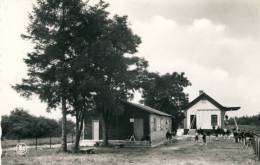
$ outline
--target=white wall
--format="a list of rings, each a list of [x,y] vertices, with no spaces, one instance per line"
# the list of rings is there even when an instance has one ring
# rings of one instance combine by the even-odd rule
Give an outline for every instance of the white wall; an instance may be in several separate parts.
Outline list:
[[[186,129],[190,129],[190,115],[196,115],[197,121],[197,129],[201,128],[202,129],[212,129],[211,122],[211,115],[217,115],[217,126],[222,127],[222,123],[223,119],[222,120],[223,114],[223,112],[222,112],[215,106],[207,100],[200,100],[200,101],[188,109],[186,113],[185,127]]]

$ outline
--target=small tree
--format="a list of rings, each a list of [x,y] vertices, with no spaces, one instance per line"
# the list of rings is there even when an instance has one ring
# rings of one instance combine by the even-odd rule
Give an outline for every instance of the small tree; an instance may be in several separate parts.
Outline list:
[[[15,108],[11,113],[9,117],[7,119],[6,117],[8,124],[8,129],[6,133],[6,136],[9,138],[19,138],[17,139],[25,138],[29,138],[33,137],[32,126],[33,120],[34,122],[35,117],[31,115],[26,111],[22,108]]]

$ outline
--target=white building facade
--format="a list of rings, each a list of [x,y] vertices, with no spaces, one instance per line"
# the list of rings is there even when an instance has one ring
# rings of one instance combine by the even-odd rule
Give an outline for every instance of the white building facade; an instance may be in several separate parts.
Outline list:
[[[225,118],[225,114],[227,111],[231,111],[240,109],[240,107],[227,107],[223,106],[205,93],[206,92],[200,91],[200,95],[195,99],[191,102],[189,104],[186,108],[185,111],[184,128],[187,129],[213,129],[213,127],[218,128],[216,127],[222,128],[226,127],[225,126],[224,120]]]

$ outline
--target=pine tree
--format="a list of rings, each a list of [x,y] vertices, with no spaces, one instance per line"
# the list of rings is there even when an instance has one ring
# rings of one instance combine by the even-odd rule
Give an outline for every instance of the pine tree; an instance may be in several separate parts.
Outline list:
[[[74,39],[73,32],[74,31],[82,12],[82,4],[80,0],[37,0],[37,2],[29,16],[30,22],[27,28],[27,33],[22,35],[23,38],[29,40],[34,44],[34,48],[32,52],[28,53],[27,58],[24,60],[28,68],[28,77],[23,79],[21,83],[14,86],[17,92],[21,93],[22,96],[29,97],[33,94],[38,95],[41,101],[46,102],[49,110],[61,106],[62,112],[62,150],[67,151],[66,132],[66,120],[68,101],[68,85],[70,80],[69,75],[70,61],[73,57],[74,53],[71,47]]]

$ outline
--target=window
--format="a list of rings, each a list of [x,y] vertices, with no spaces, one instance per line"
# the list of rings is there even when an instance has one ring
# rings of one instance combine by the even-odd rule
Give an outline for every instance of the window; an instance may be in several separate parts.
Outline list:
[[[159,131],[161,127],[161,122],[160,117],[157,121],[157,131]]]
[[[211,115],[211,125],[212,127],[216,127],[218,122],[217,119],[217,115]]]
[[[165,119],[161,118],[161,122],[160,126],[161,126],[160,130],[163,130],[164,126],[164,120]]]
[[[155,127],[157,127],[156,122],[156,118],[154,116],[153,121],[153,129],[151,130],[156,131],[157,128]]]

